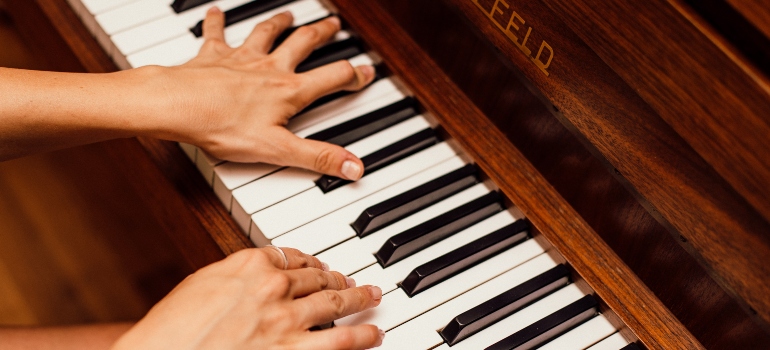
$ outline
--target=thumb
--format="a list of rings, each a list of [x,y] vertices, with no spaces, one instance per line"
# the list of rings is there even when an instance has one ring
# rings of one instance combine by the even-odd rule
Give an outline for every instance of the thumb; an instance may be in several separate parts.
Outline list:
[[[320,141],[304,139],[297,137],[292,134],[293,140],[287,144],[285,157],[281,161],[287,165],[299,167],[312,170],[321,173],[334,176],[353,181],[360,179],[363,175],[364,169],[362,161],[352,153],[340,146]]]

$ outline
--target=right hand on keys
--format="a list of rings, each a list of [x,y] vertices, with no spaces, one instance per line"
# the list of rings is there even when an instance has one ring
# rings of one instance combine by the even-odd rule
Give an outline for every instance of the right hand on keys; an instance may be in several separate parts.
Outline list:
[[[355,282],[336,272],[332,272],[316,258],[289,248],[283,248],[286,260],[277,249],[261,248],[240,251],[221,261],[208,266],[188,277],[167,296],[152,308],[148,314],[118,340],[113,349],[179,349],[208,348],[231,349],[239,348],[262,349],[363,349],[381,345],[384,333],[372,325],[345,326],[316,331],[307,331],[315,325],[326,324],[338,318],[376,306],[380,303],[382,291],[377,287],[369,286],[354,287]]]
[[[340,28],[339,18],[332,17],[298,29],[273,52],[269,51],[278,35],[292,25],[293,19],[291,13],[282,13],[256,26],[252,33],[240,48],[229,48],[224,39],[224,14],[215,8],[208,12],[203,25],[204,44],[198,56],[186,64],[168,69],[164,93],[173,101],[179,114],[165,119],[174,124],[164,129],[168,134],[160,137],[197,145],[215,157],[236,162],[265,162],[280,165],[302,167],[326,174],[353,180],[359,179],[363,172],[363,165],[357,157],[341,147],[322,142],[298,138],[284,127],[289,119],[319,97],[342,90],[360,90],[374,79],[374,69],[370,66],[352,67],[348,61],[340,61],[297,75],[294,70],[315,48],[331,39]]]

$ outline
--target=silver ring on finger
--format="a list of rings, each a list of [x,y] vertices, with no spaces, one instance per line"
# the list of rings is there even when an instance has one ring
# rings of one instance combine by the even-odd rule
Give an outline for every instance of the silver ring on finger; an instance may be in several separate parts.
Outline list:
[[[280,254],[283,259],[284,264],[283,266],[283,270],[287,270],[288,268],[289,262],[287,257],[284,251],[279,247],[272,245],[267,245],[264,247],[274,249],[280,253]]]

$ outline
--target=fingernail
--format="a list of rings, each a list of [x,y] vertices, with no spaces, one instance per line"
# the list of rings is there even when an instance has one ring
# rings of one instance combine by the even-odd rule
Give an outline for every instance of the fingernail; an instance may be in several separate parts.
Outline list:
[[[212,14],[217,14],[222,12],[217,6],[213,6],[207,11]]]
[[[348,288],[352,288],[356,287],[356,283],[355,280],[349,277],[345,277]]]
[[[375,347],[378,347],[382,345],[385,336],[385,332],[381,329],[378,328],[379,334],[379,338],[376,344],[375,343]]]
[[[358,180],[361,176],[362,170],[358,163],[350,160],[346,160],[343,164],[341,168],[341,172],[347,179],[352,180]]]
[[[327,20],[331,23],[334,24],[337,28],[341,28],[341,22],[339,18],[337,17],[331,17]]]
[[[380,287],[374,286],[369,286],[369,291],[372,297],[375,301],[380,301],[382,298],[382,291]]]
[[[373,66],[367,66],[361,66],[360,69],[362,73],[367,78],[365,79],[369,80],[373,78],[375,74],[375,70]]]
[[[292,19],[293,17],[293,13],[290,11],[285,11],[279,14],[282,15],[287,15],[291,17]]]
[[[322,270],[325,271],[330,271],[330,268],[328,264],[322,262]]]

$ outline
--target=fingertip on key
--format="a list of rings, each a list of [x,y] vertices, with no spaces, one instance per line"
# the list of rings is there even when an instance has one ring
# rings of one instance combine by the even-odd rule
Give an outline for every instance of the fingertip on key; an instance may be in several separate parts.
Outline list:
[[[331,17],[329,17],[328,21],[337,27],[338,29],[341,28],[341,22],[339,18],[335,16]]]

